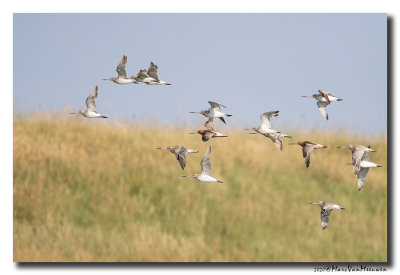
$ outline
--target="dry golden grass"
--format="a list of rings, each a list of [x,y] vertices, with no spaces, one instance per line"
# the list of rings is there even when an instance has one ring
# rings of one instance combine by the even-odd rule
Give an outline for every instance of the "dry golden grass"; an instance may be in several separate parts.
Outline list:
[[[249,135],[238,129],[226,130],[230,138],[214,139],[204,144],[198,135],[187,135],[192,129],[152,126],[131,123],[91,120],[80,118],[42,115],[14,116],[14,261],[259,261],[296,262],[319,261],[364,261],[387,262],[387,146],[386,137],[353,136],[342,130],[336,133],[289,131],[295,141],[306,139],[326,145],[330,148],[313,151],[310,168],[305,167],[300,147],[287,145],[288,139],[284,140],[284,151],[279,152],[270,141],[259,135]],[[378,151],[370,154],[372,160],[384,167],[370,170],[363,190],[357,193],[357,180],[352,172],[350,151],[334,147],[353,143],[369,145]],[[200,172],[201,159],[208,145],[212,146],[211,162],[214,176],[224,183],[202,183],[181,176]],[[347,210],[333,212],[328,229],[321,230],[319,207],[306,204],[318,200],[332,201],[343,206]],[[188,155],[185,171],[181,170],[173,155],[155,147],[181,145],[199,150],[199,154]]]

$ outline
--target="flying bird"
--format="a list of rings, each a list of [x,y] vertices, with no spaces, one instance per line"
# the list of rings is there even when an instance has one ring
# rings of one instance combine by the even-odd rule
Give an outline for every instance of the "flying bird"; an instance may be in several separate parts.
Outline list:
[[[205,124],[206,129],[204,130],[198,130],[198,132],[196,132],[202,136],[202,141],[205,142],[209,140],[211,138],[224,137],[228,137],[228,136],[215,131],[214,127],[213,118],[209,118],[209,119]],[[195,133],[188,133],[191,134],[197,134]]]
[[[199,151],[188,149],[182,146],[175,146],[171,147],[161,148],[157,148],[155,149],[167,150],[174,154],[180,165],[182,169],[183,170],[184,170],[186,162],[186,156],[184,155],[191,153],[198,153]]]
[[[358,191],[360,191],[364,186],[364,181],[368,173],[369,169],[369,168],[376,167],[381,167],[381,165],[376,164],[370,161],[370,160],[369,156],[365,153],[362,158],[360,164],[360,170],[357,175],[358,181]]]
[[[158,66],[151,62],[148,69],[148,75],[154,79],[155,79],[156,83],[151,85],[171,85],[171,84],[166,82],[159,79],[158,74]]]
[[[371,146],[367,147],[360,145],[345,145],[347,146],[338,147],[336,148],[350,149],[352,152],[352,162],[354,174],[358,174],[361,168],[360,165],[363,157],[366,152],[377,152],[369,147]]]
[[[319,202],[310,203],[308,204],[319,205],[321,208],[321,219],[322,229],[324,229],[328,226],[329,218],[330,215],[332,211],[332,210],[337,209],[342,210],[346,209],[336,204],[334,204],[329,202],[317,201]]]
[[[287,135],[283,133],[272,133],[264,135],[269,138],[280,151],[284,150],[283,149],[283,144],[281,139],[279,139],[284,137],[291,138],[293,137]]]
[[[222,113],[221,110],[221,106],[225,108],[226,108],[225,106],[212,101],[208,101],[208,103],[212,106],[207,110],[203,110],[199,112],[188,112],[190,113],[194,113],[201,114],[206,117],[211,118],[218,118],[224,123],[226,123],[224,119],[224,117],[229,117],[233,115]]]
[[[327,146],[315,143],[308,141],[300,141],[297,143],[288,143],[291,145],[297,145],[295,144],[302,146],[303,157],[307,168],[309,167],[310,163],[311,154],[314,149],[327,148]]]
[[[141,82],[150,85],[154,85],[153,83],[157,82],[156,81],[156,80],[149,76],[146,70],[145,69],[141,69],[137,75],[132,76],[132,78],[139,82]]]
[[[201,170],[202,168],[201,174],[194,174],[190,176],[181,176],[184,177],[191,177],[203,182],[217,182],[222,183],[222,181],[216,179],[211,176],[211,165],[209,156],[211,152],[211,146],[209,146],[204,156],[201,161]]]
[[[301,97],[306,97],[313,98],[317,100],[317,105],[319,110],[325,119],[328,120],[328,115],[326,111],[326,106],[335,101],[340,101],[344,100],[335,96],[331,93],[326,91],[320,90],[318,90],[319,94],[314,94],[311,96],[303,96]]]
[[[171,84],[166,82],[159,79],[158,74],[158,66],[151,62],[149,67],[147,71],[144,69],[140,70],[138,74],[134,76],[132,76],[132,78],[140,82],[142,82],[148,85],[171,85]]]
[[[105,80],[109,80],[114,82],[118,84],[129,84],[133,83],[137,84],[139,83],[132,78],[134,77],[127,77],[126,68],[127,60],[127,56],[124,55],[121,60],[116,70],[118,74],[118,77],[114,77],[107,79],[102,79]]]
[[[279,112],[280,111],[269,111],[271,112],[266,112],[262,114],[261,114],[260,118],[262,122],[260,126],[256,127],[254,127],[244,130],[253,130],[258,133],[264,135],[272,133],[281,133],[271,128],[271,124],[270,119],[272,117],[277,117]]]
[[[89,95],[86,100],[86,104],[87,108],[86,110],[81,110],[77,113],[70,113],[73,114],[80,114],[85,117],[90,118],[109,118],[107,117],[102,115],[98,113],[97,113],[96,109],[95,100],[98,96],[98,86],[95,86],[95,88]]]

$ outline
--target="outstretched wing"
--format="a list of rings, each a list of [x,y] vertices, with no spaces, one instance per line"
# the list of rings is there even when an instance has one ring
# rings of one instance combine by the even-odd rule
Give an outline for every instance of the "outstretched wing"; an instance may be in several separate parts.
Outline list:
[[[330,104],[330,101],[328,95],[331,94],[327,92],[322,90],[318,90],[319,93],[326,99],[328,104]]]
[[[355,174],[359,174],[358,173],[360,170],[360,164],[362,159],[365,154],[365,150],[364,150],[360,148],[356,148],[352,153],[352,160],[353,170]]]
[[[143,79],[148,78],[149,76],[145,69],[141,70],[140,70],[138,74],[138,78]]]
[[[204,125],[207,130],[214,131],[215,128],[214,127],[213,118],[209,118],[205,124]]]
[[[86,100],[86,104],[88,112],[89,111],[96,112],[96,109],[95,100],[98,96],[98,86],[96,86],[94,90],[90,93]]]
[[[324,229],[328,226],[329,218],[330,215],[332,211],[332,209],[326,209],[322,208],[321,211],[321,219],[322,229]]]
[[[310,163],[311,154],[314,149],[314,145],[312,144],[306,144],[303,148],[303,156],[305,163],[306,167],[309,167]]]
[[[281,151],[283,150],[283,146],[282,142],[279,137],[280,133],[276,133],[272,134],[268,134],[268,136],[277,148]]]
[[[262,124],[266,126],[267,128],[271,129],[271,125],[270,120],[271,117],[275,117],[278,116],[278,112],[280,111],[270,111],[272,112],[267,112],[263,113],[260,117],[262,121]]]
[[[208,101],[208,103],[212,106],[210,107],[217,111],[221,111],[221,110],[220,106],[225,107],[223,108],[227,108],[223,105],[212,101]]]
[[[370,168],[366,168],[360,167],[360,169],[357,175],[358,183],[358,191],[360,191],[364,186],[364,181],[368,173],[369,169]],[[361,159],[361,161],[370,161],[370,160],[369,156],[365,153]]]
[[[211,176],[211,165],[210,161],[209,156],[211,152],[211,146],[209,146],[203,158],[202,159],[201,163],[202,173],[203,174]]]
[[[116,71],[117,71],[119,77],[126,78],[127,78],[126,68],[127,60],[127,56],[124,55],[121,60],[118,66],[117,67]]]
[[[152,62],[151,62],[149,67],[148,70],[148,75],[157,81],[159,81],[158,74],[158,66],[156,65]]]
[[[326,110],[326,106],[329,104],[326,102],[318,101],[317,104],[319,110],[325,119],[328,120],[328,115]]]
[[[177,154],[176,152],[176,157],[182,169],[183,170],[184,170],[186,161],[185,153],[186,155],[186,149],[183,147],[181,147],[179,151],[178,152]]]
[[[202,136],[202,141],[205,142],[207,141],[214,136],[214,131],[210,131],[212,130],[205,132]]]

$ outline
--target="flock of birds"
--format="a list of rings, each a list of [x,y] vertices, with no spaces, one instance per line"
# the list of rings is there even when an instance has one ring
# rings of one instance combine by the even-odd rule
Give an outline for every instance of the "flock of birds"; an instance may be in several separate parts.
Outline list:
[[[126,72],[127,56],[124,55],[116,70],[119,76],[102,80],[109,80],[119,84],[138,84],[141,82],[150,85],[172,85],[159,79],[158,74],[158,66],[151,62],[148,70],[142,68],[138,74],[128,77]],[[375,152],[370,146],[366,147],[361,145],[347,145],[339,148],[346,148],[352,150],[352,162],[354,174],[358,176],[358,192],[364,187],[364,181],[370,168],[382,166],[372,162],[367,154],[369,152]],[[204,125],[205,129],[198,130],[197,133],[201,135],[203,142],[207,142],[210,138],[225,137],[229,137],[215,130],[214,118],[217,118],[226,124],[224,117],[228,117],[232,116],[221,111],[221,107],[227,108],[225,106],[209,100],[210,109],[192,113],[200,114],[208,118]],[[278,116],[279,111],[264,112],[260,117],[262,122],[260,126],[246,129],[244,130],[252,130],[251,134],[260,134],[270,139],[279,150],[283,151],[283,146],[281,138],[290,138],[292,137],[272,128],[270,119]],[[211,176],[211,164],[210,160],[211,146],[209,146],[201,161],[201,173],[181,177],[190,177],[202,182],[217,182],[222,183],[222,181],[218,180]],[[343,100],[335,96],[330,92],[319,90],[320,93],[302,97],[313,98],[317,100],[317,105],[319,110],[325,119],[328,120],[328,115],[325,108],[332,102]],[[79,114],[88,118],[108,118],[98,113],[96,109],[95,100],[98,96],[98,85],[94,90],[90,93],[86,100],[87,109],[72,114]],[[300,141],[296,143],[288,143],[291,145],[300,145],[302,148],[302,152],[306,168],[310,167],[311,155],[314,149],[327,148],[327,146],[308,141]],[[184,170],[186,163],[186,154],[197,153],[200,151],[185,148],[183,145],[156,149],[167,150],[174,154],[182,170]],[[310,204],[319,205],[321,209],[321,218],[322,230],[328,226],[329,217],[333,209],[346,209],[336,204],[322,201],[318,201]]]

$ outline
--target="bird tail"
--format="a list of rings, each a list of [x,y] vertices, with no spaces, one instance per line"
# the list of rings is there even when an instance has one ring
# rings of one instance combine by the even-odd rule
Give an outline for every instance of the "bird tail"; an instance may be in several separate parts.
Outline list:
[[[102,114],[101,118],[109,118],[107,116],[103,116]]]

